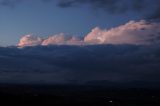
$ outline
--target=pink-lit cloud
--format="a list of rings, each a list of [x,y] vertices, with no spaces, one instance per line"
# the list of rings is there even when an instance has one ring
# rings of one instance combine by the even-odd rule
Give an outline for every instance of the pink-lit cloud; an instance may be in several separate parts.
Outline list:
[[[61,34],[54,35],[49,37],[42,42],[42,45],[77,45],[81,44],[82,40],[77,37],[73,36],[66,35],[63,33],[59,33]]]
[[[160,41],[160,39],[156,39],[160,37],[160,23],[150,23],[143,20],[137,22],[135,21],[131,21],[125,24],[118,27],[112,28],[108,30],[104,29],[104,30],[99,28],[99,27],[94,28],[84,39],[84,43],[85,42],[93,44],[130,44],[143,45],[155,43]]]
[[[158,43],[160,42],[160,23],[150,22],[146,22],[145,20],[141,20],[139,21],[130,21],[127,23],[123,25],[113,28],[106,30],[108,29],[101,29],[98,27],[95,28],[82,39],[79,38],[75,36],[69,36],[62,33],[54,35],[42,40],[42,38],[37,37],[30,35],[26,35],[20,39],[20,41],[18,45],[19,46],[23,47],[24,46],[28,46],[45,45],[43,46],[50,45],[75,45],[100,44],[126,44],[143,45],[147,45],[151,44]]]
[[[84,44],[83,39],[81,39],[75,36],[66,35],[63,33],[58,34],[51,36],[47,37],[49,38],[43,39],[39,37],[37,37],[33,35],[26,35],[21,38],[18,44],[18,46],[22,47],[29,46],[34,46],[41,45],[45,46],[50,45],[79,45]]]
[[[62,44],[66,44],[66,42],[69,38],[70,37],[66,36],[62,33],[55,35],[49,37],[42,42],[42,45],[52,45],[57,44],[58,45]]]
[[[43,40],[39,37],[37,37],[33,35],[27,35],[23,36],[20,40],[18,44],[18,46],[22,47],[25,46],[34,46],[41,45],[41,44]]]

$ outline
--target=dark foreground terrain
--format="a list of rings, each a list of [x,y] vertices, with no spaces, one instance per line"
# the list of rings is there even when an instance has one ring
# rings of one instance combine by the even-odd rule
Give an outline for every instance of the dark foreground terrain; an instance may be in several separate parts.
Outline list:
[[[160,106],[160,90],[156,89],[152,89],[132,88],[117,88],[97,86],[87,86],[59,85],[32,85],[12,84],[0,84],[0,106],[54,106],[58,105],[71,106],[85,106],[83,105],[92,106],[143,106],[141,105],[150,106]]]

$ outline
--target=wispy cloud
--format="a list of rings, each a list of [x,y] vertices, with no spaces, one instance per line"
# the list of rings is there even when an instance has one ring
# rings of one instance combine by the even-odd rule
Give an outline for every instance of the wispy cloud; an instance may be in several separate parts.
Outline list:
[[[14,7],[19,3],[25,0],[0,0],[0,6],[3,6]]]
[[[50,2],[55,1],[56,4],[57,2],[57,6],[61,8],[78,7],[82,5],[87,5],[95,10],[98,10],[106,12],[110,14],[122,14],[128,12],[133,12],[140,13],[145,15],[141,18],[144,18],[154,20],[160,19],[159,10],[160,12],[160,5],[159,7],[160,1],[158,0],[41,0],[39,1],[46,2]],[[27,2],[28,0],[27,1],[23,0],[0,0],[0,6],[3,6],[14,7],[18,4],[24,1]],[[144,14],[146,12],[146,10],[148,14]],[[151,10],[153,11],[150,11]]]
[[[107,12],[112,14],[119,13],[124,13],[130,10],[132,10],[136,11],[140,10],[144,8],[143,4],[144,2],[144,0],[59,0],[58,6],[64,8],[73,7],[81,5],[85,5],[86,4],[92,7],[93,8],[99,9],[107,11]]]
[[[104,11],[111,14],[122,14],[128,12],[133,12],[142,13],[142,15],[145,11],[149,11],[148,14],[144,15],[145,18],[152,19],[160,19],[160,17],[159,13],[160,9],[158,4],[160,4],[160,1],[158,0],[151,0],[153,1],[149,0],[58,0],[59,2],[58,1],[58,6],[62,8],[77,7],[83,5],[87,5],[92,8],[96,10],[98,9],[99,10]],[[149,10],[153,9],[152,10],[152,11]]]

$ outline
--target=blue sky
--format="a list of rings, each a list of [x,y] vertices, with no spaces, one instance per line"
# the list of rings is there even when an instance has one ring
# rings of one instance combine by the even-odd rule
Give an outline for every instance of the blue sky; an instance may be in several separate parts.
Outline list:
[[[86,5],[76,6],[78,7],[62,8],[57,6],[57,0],[52,0],[49,2],[43,2],[40,0],[27,0],[29,1],[24,1],[16,3],[10,6],[6,5],[0,5],[0,46],[15,45],[16,45],[20,38],[25,35],[28,34],[32,34],[40,36],[45,37],[59,33],[63,32],[68,34],[80,36],[84,36],[91,31],[94,27],[98,26],[102,28],[109,28],[123,24],[131,20],[138,20],[143,19],[141,13],[135,13],[134,11],[125,13],[126,14],[112,14],[108,13],[105,11],[101,11],[94,9],[90,8],[90,6]],[[0,2],[3,1],[5,0],[1,0]]]

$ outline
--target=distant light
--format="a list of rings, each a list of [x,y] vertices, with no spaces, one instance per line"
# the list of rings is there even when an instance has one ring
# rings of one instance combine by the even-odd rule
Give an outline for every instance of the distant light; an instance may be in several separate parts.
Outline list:
[[[108,102],[113,103],[113,101],[111,100]]]
[[[155,96],[152,96],[152,98],[155,98]]]
[[[37,94],[32,95],[36,97],[39,95]]]

